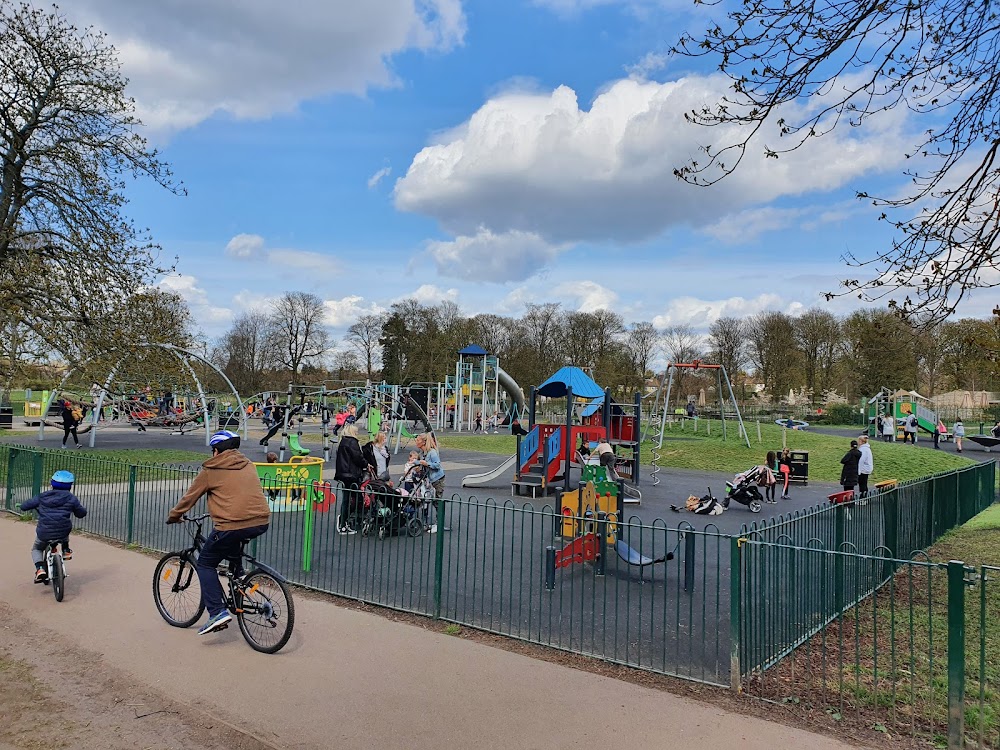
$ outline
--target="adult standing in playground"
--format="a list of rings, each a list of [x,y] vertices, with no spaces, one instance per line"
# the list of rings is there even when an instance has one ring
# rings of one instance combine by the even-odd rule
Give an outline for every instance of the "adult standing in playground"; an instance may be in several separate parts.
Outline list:
[[[356,510],[361,497],[359,489],[368,466],[368,461],[364,455],[358,437],[358,429],[355,423],[345,426],[337,451],[335,461],[335,480],[342,482],[343,488],[337,530],[341,534],[352,534],[357,532],[349,525],[349,516],[352,510]]]
[[[272,412],[272,421],[270,429],[263,439],[259,442],[263,446],[267,446],[270,439],[276,435],[284,426],[284,423],[286,407],[281,405],[274,405]]]
[[[74,407],[69,400],[63,398],[60,414],[63,423],[64,435],[62,442],[62,448],[66,448],[68,439],[72,435],[76,448],[81,448],[78,438],[77,429],[82,418],[82,412],[78,407]]]
[[[958,418],[954,424],[953,433],[958,454],[962,452],[962,440],[965,435],[965,429],[961,418]]]
[[[390,454],[387,445],[387,436],[385,432],[379,431],[374,437],[372,441],[372,454],[375,464],[377,479],[384,481],[389,481],[389,472],[388,467],[390,460]]]
[[[439,499],[443,498],[445,474],[441,461],[436,441],[432,433],[424,433],[417,436],[416,441],[416,447],[421,453],[421,464],[428,468],[428,478],[435,491],[435,497]],[[438,522],[428,528],[431,533],[435,533],[438,529]],[[439,522],[443,522],[443,519],[435,519]]]
[[[865,496],[868,492],[868,482],[870,474],[873,473],[874,463],[872,452],[867,435],[861,435],[858,439],[858,449],[861,455],[858,465],[858,483],[860,496]]]
[[[842,468],[840,483],[845,491],[853,491],[859,480],[859,466],[862,455],[859,449],[857,440],[852,440],[850,449],[841,460]]]
[[[881,433],[883,441],[888,443],[892,441],[896,429],[894,416],[887,414],[882,417],[882,426]]]
[[[904,444],[909,440],[911,444],[915,445],[916,441],[917,425],[917,418],[915,414],[911,412],[905,419],[904,428]]]

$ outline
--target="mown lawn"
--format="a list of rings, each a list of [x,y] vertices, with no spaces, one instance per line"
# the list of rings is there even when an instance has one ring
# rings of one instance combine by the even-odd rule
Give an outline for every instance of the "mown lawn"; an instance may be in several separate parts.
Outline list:
[[[767,451],[782,449],[783,432],[789,449],[809,451],[809,479],[831,482],[839,482],[841,466],[840,460],[849,449],[850,438],[826,435],[808,431],[786,431],[774,424],[761,424],[759,442],[756,424],[748,424],[751,447],[739,439],[735,422],[727,422],[727,437],[723,440],[720,421],[699,420],[698,432],[693,432],[688,422],[683,430],[677,426],[665,432],[663,447],[655,451],[659,456],[657,464],[665,468],[679,468],[732,474],[758,463],[764,463]],[[872,443],[875,466],[872,482],[886,479],[909,480],[973,464],[972,460],[944,451],[938,451],[897,443],[888,444]],[[512,455],[516,444],[515,437],[508,434],[470,435],[439,435],[441,449],[453,449]],[[640,460],[644,464],[652,463],[654,453],[652,440],[643,444]]]
[[[965,725],[970,747],[1000,748],[1000,505],[993,505],[964,525],[945,534],[927,553],[914,555],[914,564],[902,565],[889,583],[815,636],[774,671],[770,685],[782,691],[777,699],[830,715],[833,720],[899,738],[915,737],[924,746],[946,746],[948,719],[948,571],[941,565],[927,565],[956,559],[966,564],[965,610]],[[984,566],[994,566],[985,570],[986,582],[978,578]]]

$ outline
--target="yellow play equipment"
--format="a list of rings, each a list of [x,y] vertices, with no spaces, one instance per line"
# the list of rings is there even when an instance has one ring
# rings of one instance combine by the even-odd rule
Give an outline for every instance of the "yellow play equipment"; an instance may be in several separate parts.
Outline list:
[[[579,489],[561,494],[562,532],[563,538],[575,538],[592,531],[600,513],[608,518],[607,531],[607,543],[614,545],[617,535],[617,522],[620,518],[621,510],[618,484],[607,479],[605,466],[584,466]]]

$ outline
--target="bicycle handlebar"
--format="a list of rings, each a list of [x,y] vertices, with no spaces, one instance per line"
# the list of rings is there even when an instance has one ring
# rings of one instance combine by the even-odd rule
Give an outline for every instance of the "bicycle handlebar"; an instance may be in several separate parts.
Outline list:
[[[210,517],[210,514],[207,513],[200,516],[194,517],[190,517],[184,514],[180,519],[187,522],[197,522],[201,521]]]

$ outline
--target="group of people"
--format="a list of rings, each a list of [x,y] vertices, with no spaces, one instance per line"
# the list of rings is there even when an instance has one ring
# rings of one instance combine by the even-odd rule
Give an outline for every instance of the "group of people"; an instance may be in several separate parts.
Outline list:
[[[780,476],[780,481],[782,488],[781,499],[790,499],[789,491],[792,474],[792,459],[790,450],[786,447],[779,452],[768,451],[766,455],[764,469],[759,475],[758,484],[765,488],[765,502],[776,503],[775,495]]]
[[[874,461],[873,456],[867,435],[862,435],[850,442],[850,448],[841,460],[842,467],[840,483],[845,491],[852,491],[857,487],[860,496],[865,496],[868,492],[868,480],[874,469]]]
[[[355,534],[356,530],[351,522],[351,516],[359,510],[359,505],[363,500],[362,484],[369,479],[375,479],[393,489],[389,469],[391,454],[387,445],[387,435],[383,430],[372,436],[355,420],[345,423],[338,446],[335,461],[335,480],[341,482],[344,488],[338,517],[337,530],[339,534]],[[437,443],[433,433],[421,433],[415,439],[416,449],[410,452],[408,461],[400,478],[400,482],[404,489],[411,490],[415,481],[415,471],[425,471],[437,499],[442,498],[444,494],[445,471],[442,465]],[[427,531],[435,534],[438,530],[438,522],[427,522]]]

